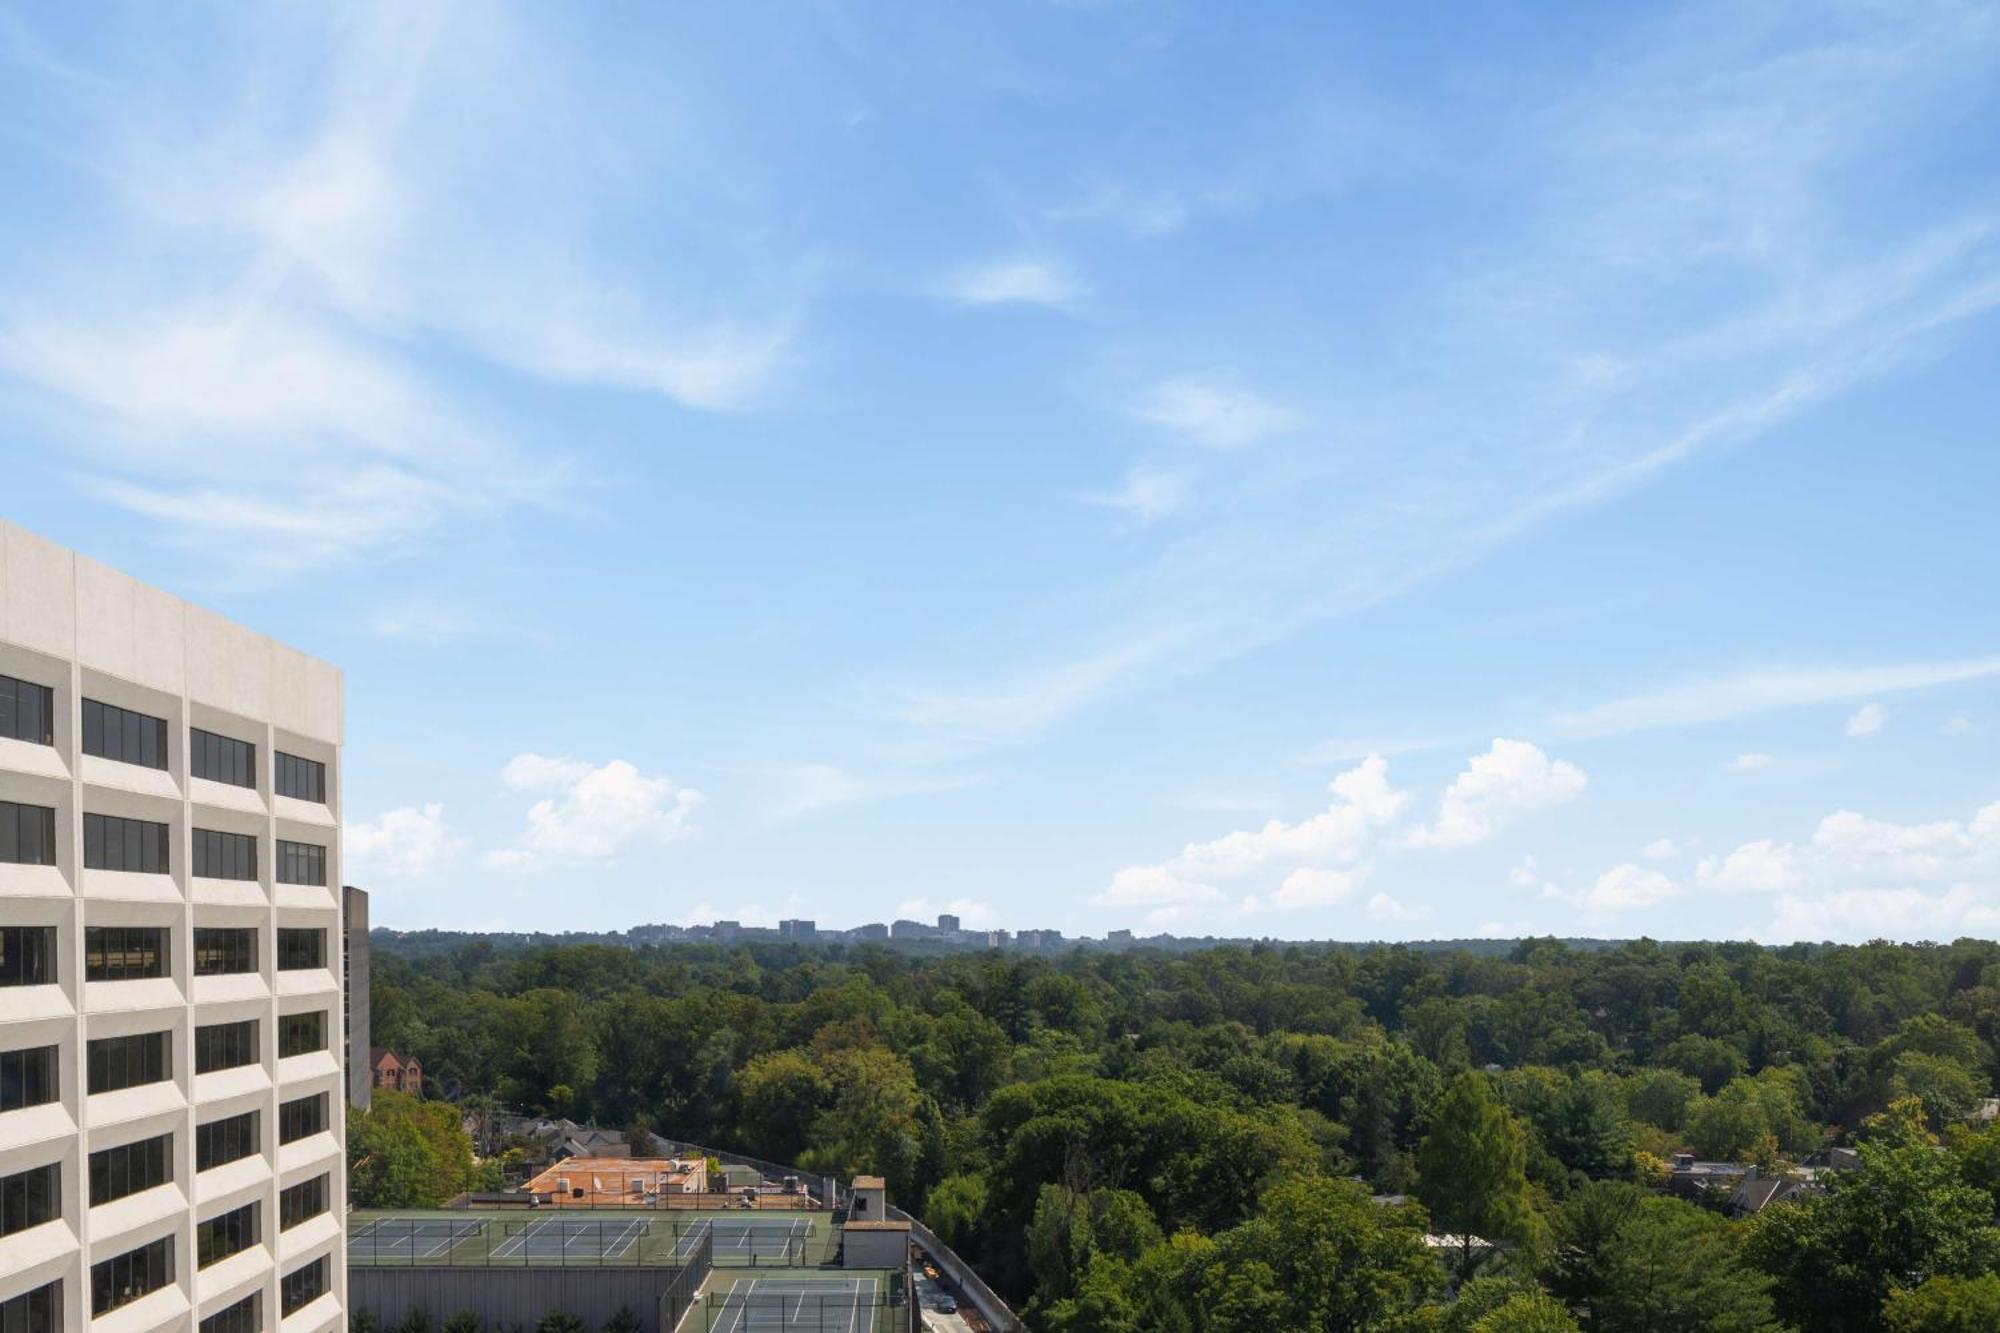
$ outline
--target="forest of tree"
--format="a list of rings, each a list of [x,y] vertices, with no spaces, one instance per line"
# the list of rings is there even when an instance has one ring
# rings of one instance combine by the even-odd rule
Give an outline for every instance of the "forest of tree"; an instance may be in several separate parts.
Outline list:
[[[1993,1089],[2000,1036],[2000,944],[1757,947],[1639,942],[1591,950],[1531,939],[1502,954],[1340,946],[1226,946],[1193,953],[902,953],[887,947],[522,945],[377,933],[373,997],[374,1041],[419,1057],[440,1089],[799,1163],[818,1172],[872,1171],[1013,1300],[1038,1333],[1379,1329],[1495,1333],[1540,1331],[2000,1329],[2000,1131],[1974,1115]],[[1681,1150],[1779,1172],[1832,1144],[1858,1148],[1860,1164],[1820,1191],[1740,1221],[1665,1191],[1666,1159]],[[1498,1252],[1426,1244],[1426,1233],[1489,1237]]]

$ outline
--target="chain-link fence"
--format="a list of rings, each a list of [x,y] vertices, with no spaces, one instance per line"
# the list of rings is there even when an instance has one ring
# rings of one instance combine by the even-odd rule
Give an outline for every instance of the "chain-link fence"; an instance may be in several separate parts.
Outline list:
[[[349,1230],[348,1255],[350,1265],[369,1267],[486,1267],[541,1266],[564,1267],[648,1266],[681,1267],[700,1255],[704,1267],[795,1268],[822,1261],[824,1244],[806,1220],[765,1226],[730,1216],[682,1219],[625,1217],[587,1218],[554,1216],[501,1218],[445,1217],[354,1219]]]
[[[909,1333],[909,1308],[898,1282],[885,1289],[870,1287],[834,1291],[838,1281],[777,1284],[769,1287],[747,1280],[727,1289],[712,1291],[697,1297],[678,1326],[679,1333]]]

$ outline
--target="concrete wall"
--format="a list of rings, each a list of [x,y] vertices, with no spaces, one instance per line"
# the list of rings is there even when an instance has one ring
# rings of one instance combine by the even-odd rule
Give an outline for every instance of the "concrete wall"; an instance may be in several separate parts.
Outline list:
[[[373,1310],[381,1328],[392,1328],[417,1307],[428,1311],[434,1327],[462,1309],[476,1311],[492,1330],[532,1329],[546,1313],[559,1310],[580,1316],[588,1329],[598,1329],[623,1305],[639,1316],[643,1333],[672,1333],[660,1328],[660,1304],[680,1271],[672,1268],[615,1266],[563,1268],[541,1266],[514,1268],[423,1267],[417,1268],[356,1266],[349,1271],[348,1296],[351,1310]]]
[[[373,1072],[370,1063],[372,1032],[370,1002],[371,964],[369,933],[369,894],[361,889],[346,885],[342,891],[343,915],[344,998],[347,1008],[344,1061],[349,1103],[362,1111],[370,1107]]]
[[[62,1165],[62,1220],[0,1239],[0,1301],[53,1281],[62,1285],[66,1327],[82,1327],[88,1315],[88,1267],[165,1235],[174,1238],[175,1283],[89,1323],[97,1333],[186,1332],[203,1317],[260,1292],[268,1327],[276,1327],[279,1276],[326,1256],[331,1292],[285,1321],[286,1333],[316,1333],[342,1327],[345,1103],[339,1058],[339,903],[332,888],[276,884],[276,838],[324,845],[330,885],[339,884],[339,750],[344,728],[339,670],[0,520],[0,672],[53,690],[53,745],[0,738],[0,798],[56,809],[56,865],[0,865],[0,916],[9,924],[54,925],[58,933],[57,984],[0,989],[0,1050],[54,1044],[59,1050],[59,1100],[0,1117],[0,1176],[56,1161]],[[167,720],[167,769],[142,768],[81,753],[81,701],[87,697]],[[122,1091],[87,1095],[83,1054],[90,1038],[166,1031],[175,1055],[172,1080]],[[80,847],[86,812],[144,819],[169,827],[169,874],[84,869]],[[162,979],[84,983],[83,929],[116,924],[165,927],[172,965]],[[89,1153],[164,1133],[173,1134],[172,1183],[100,1206],[86,1203]],[[254,743],[258,786],[244,790],[191,777],[186,740],[191,724]],[[256,881],[219,881],[191,876],[193,828],[254,834],[260,843]],[[260,1152],[208,1172],[194,1171],[194,1126],[251,1108],[262,1113]],[[229,976],[191,976],[192,932],[197,924],[256,929],[259,970]],[[253,1065],[196,1076],[192,1054],[197,1025],[257,1018],[263,1050]],[[261,1205],[263,1242],[201,1271],[195,1270],[195,1224],[246,1203]],[[323,806],[280,797],[272,789],[274,747],[327,764],[329,798]],[[326,929],[329,960],[326,968],[277,972],[275,931],[283,925]],[[278,1190],[322,1174],[330,1177],[330,1212],[279,1234]],[[330,1132],[279,1145],[277,1104],[317,1092],[329,1093]],[[329,1050],[282,1059],[276,1054],[279,1016],[316,1010],[328,1013]]]
[[[842,1234],[842,1267],[852,1269],[902,1269],[907,1262],[910,1238],[910,1231],[901,1228],[845,1227]]]

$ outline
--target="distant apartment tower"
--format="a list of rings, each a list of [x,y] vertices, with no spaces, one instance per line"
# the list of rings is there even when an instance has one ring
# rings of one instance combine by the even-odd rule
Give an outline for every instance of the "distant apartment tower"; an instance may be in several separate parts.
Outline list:
[[[892,938],[902,940],[935,938],[938,933],[936,928],[928,924],[906,919],[898,919],[891,924],[890,933]]]
[[[856,938],[864,940],[881,940],[889,938],[889,927],[882,923],[866,923],[854,928],[853,934]]]
[[[942,934],[957,934],[961,928],[960,917],[954,914],[942,913],[937,916],[937,930]]]
[[[816,922],[812,920],[794,919],[786,919],[779,922],[779,934],[781,939],[808,942],[817,939]]]
[[[336,669],[0,521],[0,1213],[0,1328],[7,1333],[277,1330],[312,1333],[344,1327],[344,1105],[337,1027],[343,1010],[338,966],[342,680]]]
[[[349,1103],[357,1109],[369,1109],[373,1079],[370,1065],[371,1039],[370,995],[371,970],[369,936],[369,893],[353,886],[342,887],[343,1071]]]

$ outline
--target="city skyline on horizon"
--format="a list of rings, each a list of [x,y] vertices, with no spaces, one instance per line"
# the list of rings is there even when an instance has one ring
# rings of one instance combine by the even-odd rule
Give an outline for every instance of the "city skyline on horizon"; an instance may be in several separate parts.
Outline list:
[[[1844,940],[2000,935],[2000,620],[1994,609],[2000,178],[2000,19],[1990,5],[1937,2],[1801,16],[1784,5],[1478,13],[1445,32],[1412,13],[1203,13],[1150,4],[932,13],[865,25],[785,7],[623,17],[534,11],[0,11],[10,244],[0,251],[0,459],[8,520],[333,662],[348,673],[345,860],[387,928],[613,930],[635,920],[963,918],[967,926],[1322,941],[1555,936]]]

